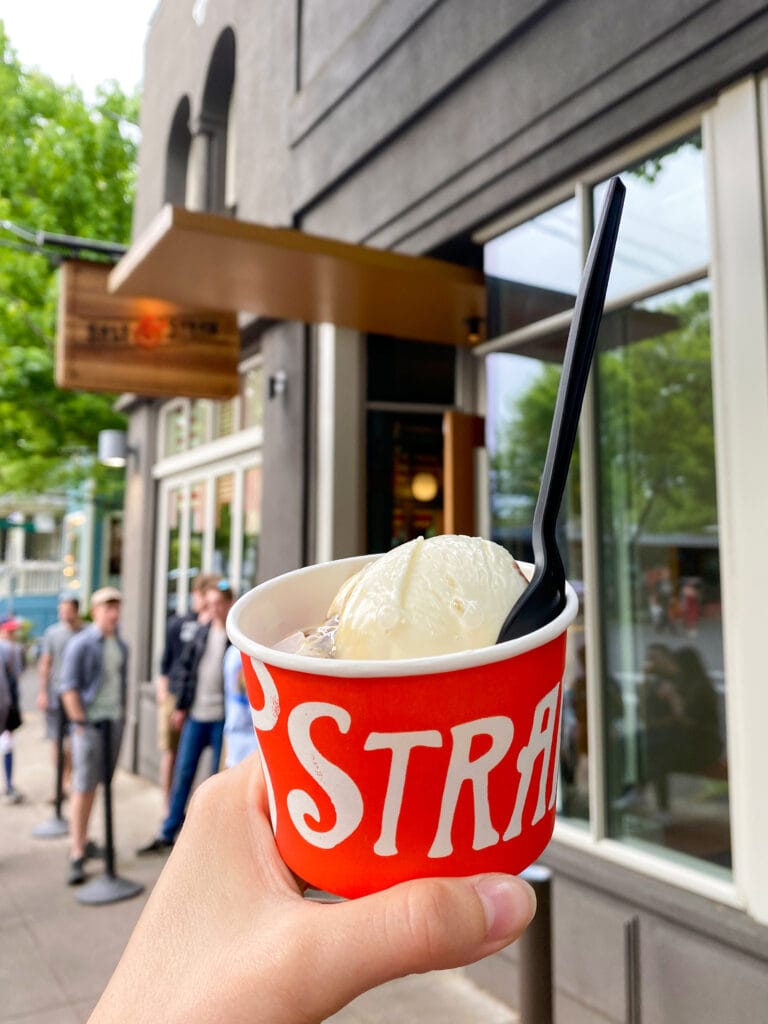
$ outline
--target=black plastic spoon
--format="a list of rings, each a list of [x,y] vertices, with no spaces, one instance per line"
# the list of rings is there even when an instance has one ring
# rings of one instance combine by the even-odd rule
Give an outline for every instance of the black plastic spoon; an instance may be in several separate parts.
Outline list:
[[[512,608],[501,629],[497,644],[526,635],[552,621],[565,607],[565,571],[556,540],[556,526],[566,483],[588,376],[601,320],[626,188],[617,176],[610,183],[586,262],[576,301],[568,337],[543,474],[533,520],[532,543],[534,558],[534,574],[528,586]]]

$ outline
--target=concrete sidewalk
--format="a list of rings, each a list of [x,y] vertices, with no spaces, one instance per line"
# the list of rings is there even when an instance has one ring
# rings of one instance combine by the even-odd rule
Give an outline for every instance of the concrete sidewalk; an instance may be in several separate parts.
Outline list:
[[[158,786],[119,770],[113,784],[114,827],[117,875],[145,885],[145,892],[136,898],[101,906],[87,906],[76,902],[76,890],[65,886],[67,838],[39,839],[32,836],[33,828],[54,816],[48,801],[53,787],[49,743],[43,739],[42,717],[35,711],[26,711],[24,725],[16,733],[14,784],[26,797],[20,805],[0,805],[0,898],[3,911],[0,921],[0,1024],[81,1024],[86,1021],[115,966],[163,864],[163,858],[136,858],[134,850],[148,839],[160,819],[161,801]],[[406,978],[367,993],[332,1018],[333,1024],[385,1024],[389,1022],[417,1021],[421,1024],[512,1024],[518,1019],[511,1010],[482,992],[459,970]],[[97,798],[91,835],[100,842],[103,835],[102,801]],[[28,672],[23,683],[23,703],[28,708],[34,703],[34,675]],[[88,872],[96,877],[101,871],[100,862],[88,862]]]

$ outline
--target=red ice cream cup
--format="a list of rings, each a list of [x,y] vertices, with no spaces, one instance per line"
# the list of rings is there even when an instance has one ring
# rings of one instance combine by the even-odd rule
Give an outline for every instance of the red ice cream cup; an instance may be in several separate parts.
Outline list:
[[[415,877],[470,875],[485,872],[519,873],[542,853],[554,828],[566,631],[578,612],[578,598],[569,585],[565,610],[552,622],[522,639],[475,650],[413,660],[371,661],[311,658],[276,650],[271,646],[291,633],[321,623],[340,584],[372,559],[371,555],[301,568],[257,586],[238,600],[228,616],[228,634],[242,654],[246,683],[266,778],[272,822],[279,850],[287,866],[313,887],[346,897],[363,895]]]

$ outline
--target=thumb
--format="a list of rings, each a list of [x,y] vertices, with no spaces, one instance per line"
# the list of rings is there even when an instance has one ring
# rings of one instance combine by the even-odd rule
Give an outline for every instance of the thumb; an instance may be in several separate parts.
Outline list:
[[[363,992],[386,981],[412,973],[463,966],[495,952],[519,937],[535,914],[536,900],[532,888],[520,878],[503,874],[488,874],[465,878],[438,878],[415,880],[372,895],[347,902],[313,908],[314,924],[305,932],[319,961],[314,976],[320,981],[314,992],[323,1003],[316,1010],[328,1015]]]

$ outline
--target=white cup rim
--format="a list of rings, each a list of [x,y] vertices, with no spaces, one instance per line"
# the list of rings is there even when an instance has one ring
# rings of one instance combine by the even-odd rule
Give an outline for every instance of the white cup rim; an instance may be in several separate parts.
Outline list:
[[[573,587],[566,581],[566,605],[554,620],[524,637],[487,647],[427,657],[409,659],[371,660],[319,658],[282,651],[254,640],[244,633],[240,623],[257,590],[261,599],[267,600],[289,577],[293,580],[326,570],[330,566],[349,565],[347,577],[381,555],[364,555],[303,567],[270,579],[242,595],[234,604],[227,617],[227,632],[232,643],[243,653],[271,666],[311,675],[344,678],[375,678],[422,675],[453,672],[507,660],[544,645],[564,633],[578,613],[579,600]],[[519,562],[521,569],[529,579],[534,567],[529,563]],[[328,594],[328,605],[335,595]]]

